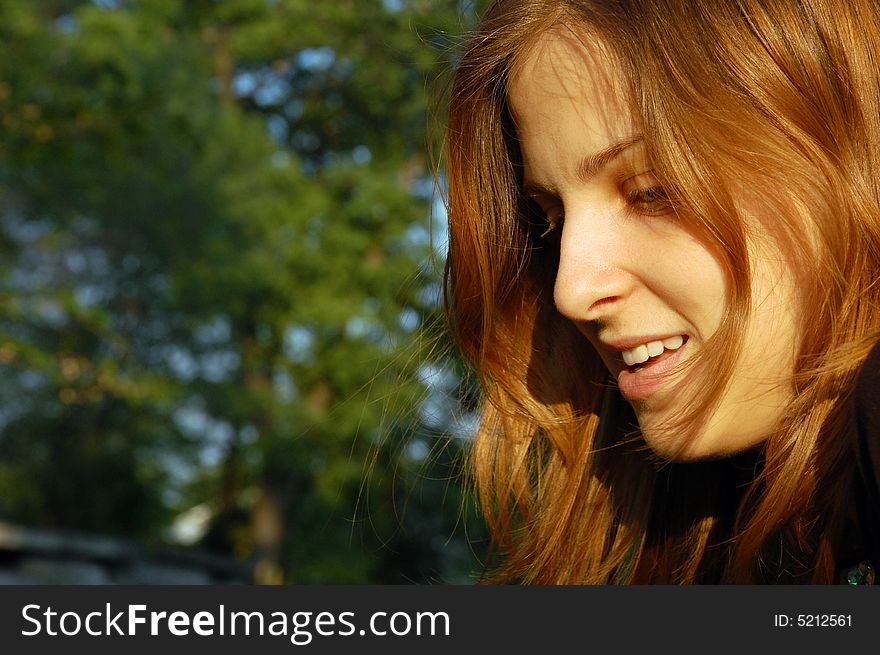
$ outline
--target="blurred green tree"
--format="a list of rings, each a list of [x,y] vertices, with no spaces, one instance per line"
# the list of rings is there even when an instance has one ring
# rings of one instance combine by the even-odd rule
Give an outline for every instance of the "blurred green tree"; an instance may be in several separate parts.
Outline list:
[[[438,255],[428,218],[434,200],[432,171],[426,155],[432,82],[449,66],[450,34],[460,34],[474,10],[452,0],[353,0],[318,3],[301,0],[133,0],[0,2],[0,453],[0,516],[30,524],[125,534],[153,543],[173,536],[253,562],[260,582],[387,582],[463,579],[477,564],[457,523],[465,495],[455,472],[459,441],[450,434],[468,429],[453,402],[459,382],[437,342],[423,335],[437,313]]]

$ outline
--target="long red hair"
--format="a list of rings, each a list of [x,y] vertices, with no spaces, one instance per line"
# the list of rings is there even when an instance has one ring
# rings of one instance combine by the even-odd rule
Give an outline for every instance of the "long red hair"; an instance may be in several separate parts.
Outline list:
[[[673,0],[498,0],[492,5],[465,49],[454,80],[448,129],[449,240],[445,297],[448,319],[458,346],[479,375],[484,395],[482,422],[471,452],[471,469],[501,562],[492,571],[493,580],[550,583],[834,582],[841,530],[854,473],[848,401],[855,374],[880,331],[880,182],[880,6],[869,0],[716,0],[708,4]],[[608,384],[606,369],[584,337],[553,306],[552,293],[558,253],[536,238],[532,209],[522,193],[516,130],[507,107],[506,84],[539,35],[560,27],[583,39],[601,39],[625,75],[632,112],[641,126],[656,169],[699,234],[718,251],[729,280],[726,319],[689,374],[693,404],[676,429],[704,420],[726,383],[750,309],[749,235],[736,201],[736,188],[747,188],[774,221],[767,229],[797,268],[802,338],[794,382],[797,396],[761,452],[710,462],[664,465],[641,442],[627,405]]]

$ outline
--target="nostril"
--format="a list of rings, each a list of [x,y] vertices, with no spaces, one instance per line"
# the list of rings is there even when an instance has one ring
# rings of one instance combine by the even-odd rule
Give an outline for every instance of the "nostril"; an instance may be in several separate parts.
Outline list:
[[[600,299],[591,304],[589,308],[588,307],[588,312],[593,312],[601,309],[608,305],[612,304],[616,302],[620,299],[620,296],[608,296]]]

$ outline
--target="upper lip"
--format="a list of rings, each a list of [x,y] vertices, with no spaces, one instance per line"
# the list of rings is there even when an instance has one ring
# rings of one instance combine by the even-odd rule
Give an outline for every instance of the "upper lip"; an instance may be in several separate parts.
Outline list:
[[[684,332],[668,332],[666,333],[642,336],[624,337],[613,339],[606,339],[600,338],[599,340],[602,345],[608,349],[620,353],[630,350],[642,345],[655,341],[660,341],[677,336],[688,337]]]

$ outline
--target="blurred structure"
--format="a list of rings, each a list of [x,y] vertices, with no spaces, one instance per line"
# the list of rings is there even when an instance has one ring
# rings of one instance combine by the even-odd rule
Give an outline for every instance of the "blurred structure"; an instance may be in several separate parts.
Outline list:
[[[147,585],[156,584],[248,584],[254,580],[250,567],[234,560],[197,551],[167,547],[149,549],[134,541],[81,533],[31,529],[0,522],[0,584]]]

